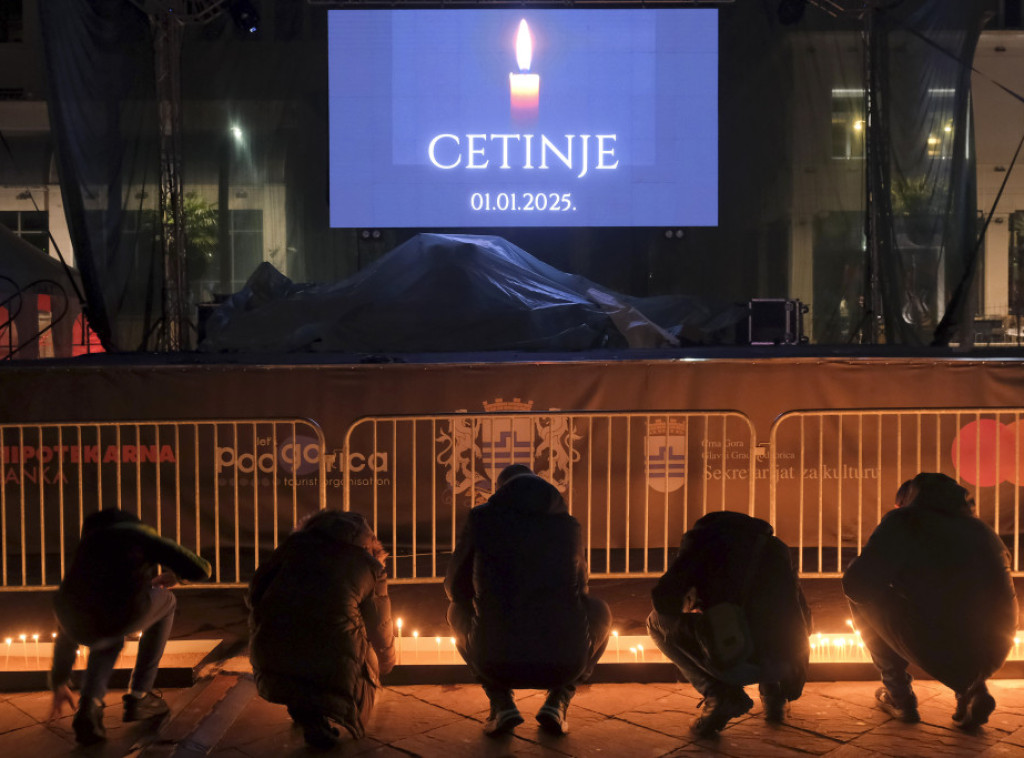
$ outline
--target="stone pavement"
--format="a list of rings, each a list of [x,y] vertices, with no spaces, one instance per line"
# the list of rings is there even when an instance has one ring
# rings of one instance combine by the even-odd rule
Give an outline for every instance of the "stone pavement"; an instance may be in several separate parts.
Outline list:
[[[749,715],[733,720],[716,740],[696,740],[688,733],[688,724],[697,709],[698,696],[688,684],[598,684],[581,687],[569,710],[570,734],[555,738],[540,732],[530,716],[541,704],[542,692],[522,691],[517,698],[527,720],[512,736],[493,740],[480,731],[488,709],[482,690],[472,685],[386,687],[380,696],[365,739],[347,740],[323,755],[383,757],[461,758],[519,756],[607,756],[615,758],[653,758],[698,755],[723,756],[827,756],[835,758],[981,756],[1024,756],[1024,681],[995,679],[990,687],[999,705],[989,724],[971,735],[955,728],[950,721],[954,697],[932,680],[915,682],[923,722],[914,726],[896,722],[873,706],[873,682],[811,682],[791,709],[785,725],[767,725],[757,704]],[[242,657],[215,665],[193,688],[164,691],[173,713],[157,733],[151,725],[121,723],[120,691],[110,692],[105,717],[109,741],[86,749],[75,747],[68,716],[47,724],[48,692],[0,693],[0,756],[7,758],[45,758],[67,756],[154,758],[273,758],[319,754],[305,749],[300,730],[293,728],[284,708],[259,699]]]

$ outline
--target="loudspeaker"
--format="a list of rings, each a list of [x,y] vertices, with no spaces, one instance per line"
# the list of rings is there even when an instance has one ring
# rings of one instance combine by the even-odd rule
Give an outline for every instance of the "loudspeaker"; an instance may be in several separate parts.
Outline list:
[[[797,299],[754,299],[748,302],[748,340],[750,345],[785,345],[804,344],[809,341],[803,333],[803,315],[810,310]]]

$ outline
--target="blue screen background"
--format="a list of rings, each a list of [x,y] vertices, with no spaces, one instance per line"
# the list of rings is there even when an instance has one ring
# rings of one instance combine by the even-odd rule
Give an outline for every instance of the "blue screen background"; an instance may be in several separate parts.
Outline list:
[[[537,226],[715,226],[718,218],[717,10],[708,9],[583,10],[579,9],[483,10],[329,10],[330,225],[337,227],[458,228]],[[509,74],[518,72],[514,40],[521,19],[527,19],[533,39],[532,72],[540,77],[539,107],[533,124],[515,123],[509,111]],[[580,141],[576,137],[572,170],[550,154],[546,171],[538,168],[542,133],[564,153],[568,148],[565,135],[616,135],[613,146],[617,169],[597,169],[596,138],[590,137],[589,170],[581,178]],[[509,143],[509,168],[501,168],[501,143],[484,140],[486,168],[467,168],[466,134],[534,134],[532,169],[524,168],[523,141]],[[429,141],[441,133],[459,136],[461,152],[449,138],[443,143],[445,162],[462,156],[459,168],[440,169],[428,160]],[[544,209],[530,206],[537,195],[544,195]]]

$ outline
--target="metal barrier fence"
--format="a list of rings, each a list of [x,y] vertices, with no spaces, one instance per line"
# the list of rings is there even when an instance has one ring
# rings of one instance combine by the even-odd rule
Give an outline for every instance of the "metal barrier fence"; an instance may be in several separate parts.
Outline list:
[[[525,463],[560,489],[572,514],[581,522],[592,577],[657,576],[664,572],[683,531],[705,512],[724,509],[754,511],[754,432],[746,416],[732,411],[635,413],[619,412],[591,413],[549,411],[362,418],[349,428],[344,444],[345,506],[366,516],[392,556],[388,575],[397,583],[440,581],[467,512],[491,496],[498,473],[510,463]],[[355,459],[374,475],[357,477],[349,466]]]
[[[974,497],[978,516],[1001,535],[1011,551],[1013,572],[1021,573],[1021,487],[1024,483],[1024,408],[947,408],[943,409],[883,409],[798,411],[781,415],[772,426],[770,443],[771,519],[779,536],[797,549],[799,572],[804,576],[838,577],[858,553],[886,511],[892,507],[899,484],[923,471],[945,473],[967,487]]]
[[[222,586],[244,586],[259,563],[304,514],[322,508],[325,501],[324,438],[318,425],[306,419],[204,419],[199,420],[0,425],[0,590],[35,590],[55,586],[63,575],[85,516],[104,507],[118,507],[138,515],[146,524],[207,558],[213,566],[213,582]]]

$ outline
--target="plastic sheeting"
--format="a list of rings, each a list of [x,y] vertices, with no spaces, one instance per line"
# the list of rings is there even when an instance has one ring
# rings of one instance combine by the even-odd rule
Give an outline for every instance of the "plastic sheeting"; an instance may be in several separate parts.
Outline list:
[[[267,263],[261,264],[241,291],[231,296],[209,319],[201,351],[331,351],[364,353],[493,351],[497,350],[568,351],[627,347],[650,348],[679,346],[680,341],[711,340],[744,317],[746,309],[739,306],[716,308],[690,298],[631,298],[606,289],[580,276],[565,273],[544,263],[500,237],[420,234],[391,251],[372,265],[344,281],[324,285],[296,284]],[[644,310],[663,322],[658,325]]]

